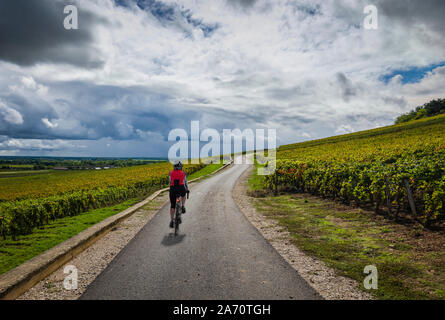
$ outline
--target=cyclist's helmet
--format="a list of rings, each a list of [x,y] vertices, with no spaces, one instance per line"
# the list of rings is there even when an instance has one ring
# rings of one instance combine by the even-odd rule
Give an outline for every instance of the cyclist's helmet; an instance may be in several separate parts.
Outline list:
[[[182,170],[183,165],[182,165],[181,161],[176,161],[178,162],[175,162],[173,166],[174,166],[174,170]]]

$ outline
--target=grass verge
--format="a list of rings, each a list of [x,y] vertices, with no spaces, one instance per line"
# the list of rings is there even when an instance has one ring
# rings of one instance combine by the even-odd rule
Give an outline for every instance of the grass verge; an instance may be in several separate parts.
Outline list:
[[[113,206],[89,211],[76,216],[60,218],[52,222],[40,229],[35,229],[32,234],[22,236],[18,236],[16,242],[10,239],[4,240],[0,240],[0,274],[4,273],[66,240],[95,224],[130,207],[142,199],[136,198],[125,201],[126,202]]]
[[[249,188],[249,195],[256,197],[261,197],[268,193],[263,189],[263,185],[265,177],[266,176],[262,176],[258,175],[258,169],[265,166],[258,163],[255,158],[254,162],[255,168],[250,176],[248,180]]]
[[[340,274],[357,280],[365,291],[372,293],[377,299],[445,299],[445,235],[418,227],[409,227],[397,224],[373,213],[340,205],[328,200],[302,194],[281,194],[275,197],[269,194],[263,194],[259,198],[254,198],[253,203],[257,210],[265,216],[276,220],[289,231],[292,237],[292,242],[306,253],[323,261],[329,266],[337,270]],[[368,265],[375,265],[378,270],[378,290],[365,290],[363,286],[364,267]],[[248,181],[252,193],[259,191],[256,170]]]
[[[219,169],[220,168],[225,164],[219,163],[215,164],[210,164],[205,167],[202,169],[194,173],[187,177],[187,181],[193,180],[212,173]]]

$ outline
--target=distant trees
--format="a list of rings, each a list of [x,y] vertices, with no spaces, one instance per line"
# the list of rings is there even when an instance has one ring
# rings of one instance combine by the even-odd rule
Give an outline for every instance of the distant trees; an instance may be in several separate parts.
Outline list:
[[[438,100],[433,100],[429,102],[422,106],[420,106],[408,113],[400,116],[396,119],[395,123],[398,124],[407,122],[437,115],[445,113],[445,99],[436,99]]]
[[[117,159],[109,158],[61,158],[63,157],[55,158],[47,158],[15,157],[0,157],[0,170],[42,170],[58,168],[66,168],[70,170],[81,170],[99,167],[104,168],[128,167],[162,162],[167,160],[159,159],[127,159],[115,158]]]

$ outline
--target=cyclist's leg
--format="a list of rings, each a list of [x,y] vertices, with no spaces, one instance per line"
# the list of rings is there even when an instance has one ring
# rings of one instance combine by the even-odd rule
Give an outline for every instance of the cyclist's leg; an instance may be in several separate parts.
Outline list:
[[[179,195],[181,195],[182,205],[182,213],[186,213],[185,205],[186,199],[186,191],[184,185],[181,190],[181,194]]]
[[[180,194],[176,194],[176,198],[177,200],[176,202],[175,215],[178,220],[178,223],[181,224],[182,222],[181,215],[182,209],[182,205],[179,199],[181,198]],[[177,213],[176,211],[177,209]]]
[[[171,204],[170,209],[170,216],[171,218],[170,227],[173,227],[173,222],[175,213],[176,201],[176,196],[173,189],[171,188],[169,193],[170,203]]]

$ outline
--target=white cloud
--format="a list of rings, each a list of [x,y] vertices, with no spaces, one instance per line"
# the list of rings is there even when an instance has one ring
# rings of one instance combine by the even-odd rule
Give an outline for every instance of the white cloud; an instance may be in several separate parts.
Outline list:
[[[355,131],[351,125],[346,125],[348,124],[339,126],[335,132],[339,134],[344,134],[351,133]]]
[[[74,144],[68,141],[58,140],[51,140],[29,139],[9,139],[0,143],[0,149],[7,150],[26,150],[30,151],[34,150],[47,151],[70,149],[77,147]]]
[[[57,128],[58,126],[58,124],[57,123],[53,123],[46,118],[42,118],[44,119],[41,119],[43,124],[48,128],[53,129],[53,128]]]
[[[8,106],[0,100],[0,116],[2,116],[5,121],[11,124],[15,125],[19,125],[23,124],[23,118],[21,114],[16,110]]]
[[[397,91],[401,93],[409,102],[409,106],[419,106],[431,100],[445,97],[445,67],[439,67],[428,73],[419,83],[407,84],[403,86],[395,86],[394,89],[398,89]]]
[[[26,76],[22,77],[21,81],[26,89],[29,89],[34,91],[38,94],[44,96],[42,95],[46,95],[48,92],[48,88],[40,84],[36,83],[33,77],[24,77]]]

